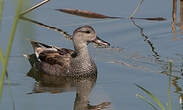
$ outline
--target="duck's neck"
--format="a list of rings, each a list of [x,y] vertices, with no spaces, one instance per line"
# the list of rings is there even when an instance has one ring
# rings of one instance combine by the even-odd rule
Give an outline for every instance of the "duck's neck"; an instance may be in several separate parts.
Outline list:
[[[77,43],[77,45],[74,45],[75,51],[77,55],[74,59],[74,62],[77,63],[76,68],[79,68],[81,70],[86,71],[90,72],[88,71],[94,70],[95,66],[95,65],[89,54],[88,49],[88,45],[85,43]]]
[[[85,43],[77,42],[79,43],[74,43],[74,47],[77,54],[77,57],[81,57],[83,59],[87,61],[91,60],[88,50],[88,45]]]
[[[87,71],[87,73],[96,72],[97,70],[96,71],[96,66],[92,59],[91,58],[88,51],[88,47],[87,43],[79,42],[75,43],[77,42],[74,42],[74,46],[76,54],[76,57],[72,59],[71,64],[72,70],[75,72],[77,72],[81,74],[85,74]]]

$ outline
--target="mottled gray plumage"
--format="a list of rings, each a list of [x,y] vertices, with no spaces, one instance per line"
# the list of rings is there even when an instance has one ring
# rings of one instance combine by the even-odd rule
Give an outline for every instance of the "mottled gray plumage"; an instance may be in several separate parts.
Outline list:
[[[73,77],[84,75],[92,75],[89,73],[97,73],[97,69],[95,64],[93,60],[91,58],[88,52],[88,43],[93,42],[98,43],[96,44],[102,45],[109,46],[109,43],[106,42],[97,37],[95,32],[93,28],[90,26],[84,26],[77,28],[73,33],[72,41],[73,41],[75,51],[68,49],[60,48],[53,46],[48,45],[35,41],[32,40],[31,43],[34,49],[35,54],[33,55],[32,56],[34,56],[34,60],[31,60],[30,62],[32,66],[34,66],[39,70],[45,73],[50,75],[63,76],[75,76]],[[31,56],[26,55],[26,57],[30,60]]]

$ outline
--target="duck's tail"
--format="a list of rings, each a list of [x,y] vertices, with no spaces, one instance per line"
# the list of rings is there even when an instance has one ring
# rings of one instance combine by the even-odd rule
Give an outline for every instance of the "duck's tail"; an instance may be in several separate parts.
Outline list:
[[[28,59],[30,59],[30,55],[26,54],[23,54],[24,57]]]
[[[47,45],[36,41],[34,40],[30,40],[30,42],[34,50],[37,57],[38,58],[40,53],[45,50],[50,49],[48,48],[52,48],[52,46]]]
[[[31,55],[24,54],[23,56],[28,59],[32,67],[36,62],[38,62],[38,60],[35,54],[31,54]]]
[[[44,44],[34,40],[30,40],[32,47],[35,48],[41,47],[44,48],[51,48],[51,46]]]

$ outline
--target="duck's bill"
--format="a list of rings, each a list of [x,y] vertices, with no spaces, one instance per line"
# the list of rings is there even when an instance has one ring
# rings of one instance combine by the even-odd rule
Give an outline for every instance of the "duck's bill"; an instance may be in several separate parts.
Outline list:
[[[97,38],[93,41],[96,45],[97,43],[97,46],[102,47],[109,47],[110,45],[111,44],[103,40],[98,37],[95,37]]]

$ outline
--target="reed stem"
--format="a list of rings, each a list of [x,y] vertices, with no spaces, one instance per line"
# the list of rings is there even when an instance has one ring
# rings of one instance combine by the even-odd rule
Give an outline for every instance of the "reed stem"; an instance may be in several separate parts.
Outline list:
[[[2,94],[3,88],[4,80],[6,73],[7,66],[8,64],[8,60],[12,46],[14,38],[15,32],[16,32],[16,28],[18,23],[20,13],[22,8],[23,2],[25,0],[19,0],[18,3],[18,7],[16,12],[16,16],[15,16],[13,25],[11,31],[10,38],[9,39],[8,46],[5,56],[3,64],[2,75],[1,73],[0,88],[0,102],[2,98]]]

